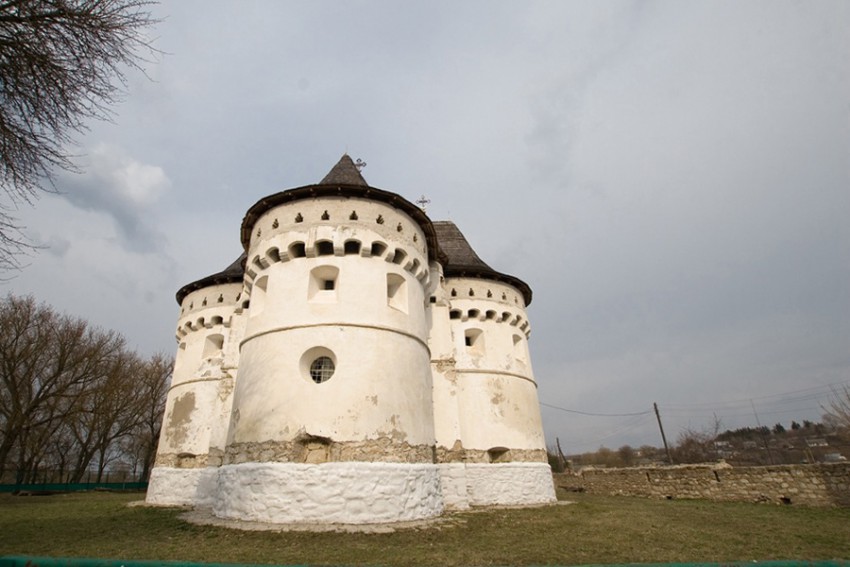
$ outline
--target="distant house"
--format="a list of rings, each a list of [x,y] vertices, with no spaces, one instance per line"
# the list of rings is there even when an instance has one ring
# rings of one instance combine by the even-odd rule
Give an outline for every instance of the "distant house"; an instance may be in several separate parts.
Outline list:
[[[828,442],[823,438],[808,438],[805,440],[807,447],[811,448],[820,447],[825,447],[829,446]]]

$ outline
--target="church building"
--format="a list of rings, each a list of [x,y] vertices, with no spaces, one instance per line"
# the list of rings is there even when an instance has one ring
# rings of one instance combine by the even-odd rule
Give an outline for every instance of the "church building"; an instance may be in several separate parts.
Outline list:
[[[350,157],[346,154],[318,184],[289,189],[261,199],[248,210],[241,225],[242,256],[222,271],[186,285],[176,293],[180,311],[176,335],[178,347],[156,460],[147,495],[148,504],[209,506],[218,517],[272,523],[378,523],[417,520],[468,507],[543,504],[555,500],[528,346],[530,327],[526,311],[533,292],[521,279],[497,271],[481,260],[452,221],[432,221],[421,208],[395,193],[369,186]]]

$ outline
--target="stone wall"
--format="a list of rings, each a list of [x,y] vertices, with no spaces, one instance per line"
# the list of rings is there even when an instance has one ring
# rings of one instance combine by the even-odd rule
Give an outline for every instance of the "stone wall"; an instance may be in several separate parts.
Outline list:
[[[639,496],[657,498],[707,499],[717,501],[766,502],[815,506],[850,506],[850,463],[766,466],[762,467],[735,467],[722,463],[713,464],[605,469],[586,468],[577,474],[565,473],[554,475],[556,485],[567,490],[582,491],[594,494]]]

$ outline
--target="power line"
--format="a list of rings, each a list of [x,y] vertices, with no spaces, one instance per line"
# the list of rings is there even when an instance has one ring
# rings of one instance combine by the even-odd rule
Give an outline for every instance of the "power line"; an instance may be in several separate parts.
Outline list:
[[[588,412],[564,408],[541,402],[540,405],[553,409],[575,414],[597,417],[629,417],[646,415],[652,413],[653,410],[648,410],[643,412],[639,412],[618,414],[611,414]]]
[[[780,398],[789,397],[789,400],[778,400],[771,403],[791,403],[795,401],[800,401],[816,399],[819,397],[831,395],[836,387],[840,387],[850,385],[850,380],[823,385],[810,387],[803,389],[777,393],[764,396],[723,401],[711,401],[699,402],[691,404],[665,404],[665,408],[674,409],[687,409],[703,407],[710,407],[714,408],[726,406],[749,406],[751,399],[756,401],[774,398]],[[796,394],[803,394],[799,396],[793,396]]]

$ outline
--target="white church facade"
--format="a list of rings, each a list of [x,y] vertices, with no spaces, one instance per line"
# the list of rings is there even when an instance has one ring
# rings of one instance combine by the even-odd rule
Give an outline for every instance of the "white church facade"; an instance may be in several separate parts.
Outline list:
[[[177,330],[178,350],[156,459],[147,494],[148,504],[209,506],[218,517],[262,522],[373,523],[417,520],[472,506],[544,504],[555,500],[528,346],[530,287],[518,278],[498,272],[480,260],[453,222],[432,222],[420,208],[396,194],[369,186],[346,154],[320,183],[287,190],[261,199],[247,211],[240,231],[245,254],[223,271],[184,286],[177,292],[180,314]]]

